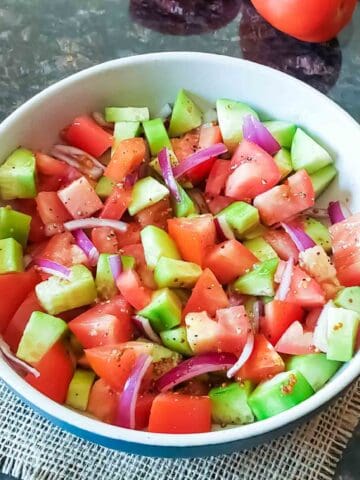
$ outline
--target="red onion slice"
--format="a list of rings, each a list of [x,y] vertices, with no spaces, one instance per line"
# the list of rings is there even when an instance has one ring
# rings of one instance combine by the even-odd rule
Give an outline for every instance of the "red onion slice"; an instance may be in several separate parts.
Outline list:
[[[85,219],[72,220],[65,223],[64,222],[64,226],[66,230],[71,231],[81,229],[88,229],[100,227],[109,227],[116,231],[123,232],[127,230],[128,226],[126,223],[119,221],[115,220],[98,218],[94,217],[90,217]]]
[[[160,344],[161,344],[161,339],[153,329],[148,319],[139,315],[136,315],[132,317],[132,318],[137,328],[145,334],[147,338],[148,338],[155,343]]]
[[[214,218],[214,222],[217,233],[219,237],[220,241],[230,240],[235,239],[235,237],[234,233],[227,222],[225,217],[220,216]]]
[[[281,148],[280,144],[276,140],[265,126],[257,119],[253,115],[248,115],[244,118],[243,127],[243,137],[247,140],[256,144],[264,150],[271,155],[275,155]]]
[[[174,177],[177,179],[182,176],[188,171],[208,160],[212,158],[216,157],[227,152],[228,150],[226,146],[222,143],[218,143],[210,147],[205,148],[198,151],[188,157],[184,160],[178,165],[173,168]]]
[[[99,256],[99,252],[95,246],[88,237],[82,229],[76,229],[72,231],[72,235],[74,236],[76,243],[84,252],[88,258],[90,266],[94,266],[97,264]]]
[[[162,392],[167,391],[177,385],[196,376],[211,372],[227,369],[233,366],[236,361],[236,355],[229,353],[217,353],[210,353],[198,355],[182,362],[159,378],[156,383],[156,387]]]
[[[290,289],[293,272],[294,266],[294,260],[291,256],[287,262],[286,262],[281,278],[280,284],[276,293],[275,298],[276,299],[284,302]]]
[[[45,259],[40,259],[42,258],[34,260],[34,264],[37,266],[38,270],[39,270],[50,275],[52,275],[57,276],[66,280],[70,280],[69,279],[71,275],[71,270],[68,268],[51,260]]]
[[[116,420],[116,425],[126,428],[135,429],[136,422],[135,421],[135,417],[136,405],[142,380],[152,362],[152,356],[145,354],[141,354],[137,359],[131,374],[125,384],[124,389],[119,398],[117,415]]]
[[[93,111],[92,116],[95,121],[99,126],[112,129],[114,126],[114,124],[106,121],[103,114],[99,112],[94,112]]]
[[[63,161],[83,173],[96,180],[102,176],[104,172],[105,167],[97,160],[93,157],[85,152],[76,148],[65,145],[57,145],[52,148],[50,154],[54,157]]]
[[[300,227],[286,223],[282,222],[281,225],[294,242],[299,251],[303,251],[316,245],[312,238],[307,235]]]
[[[121,259],[119,255],[115,254],[108,257],[109,259],[109,263],[112,274],[115,282],[118,280],[119,276],[122,271],[122,266]]]
[[[16,357],[11,351],[8,345],[3,339],[0,334],[0,352],[3,356],[5,360],[7,360],[11,365],[13,364],[18,367],[19,367],[19,369],[27,373],[29,373],[33,375],[37,378],[40,376],[40,372],[36,369],[32,367],[25,362]]]
[[[236,362],[227,372],[227,376],[228,378],[232,378],[236,373],[245,363],[249,358],[250,357],[254,347],[254,334],[251,330],[248,334],[247,340],[242,352],[240,356]]]
[[[158,155],[158,159],[163,178],[171,193],[174,197],[177,202],[181,202],[181,196],[179,191],[178,186],[174,177],[173,171],[170,158],[169,150],[165,147],[160,151]]]
[[[343,205],[340,201],[336,201],[334,202],[330,202],[328,208],[328,212],[330,219],[331,224],[335,224],[340,222],[351,216],[351,213],[347,207]]]

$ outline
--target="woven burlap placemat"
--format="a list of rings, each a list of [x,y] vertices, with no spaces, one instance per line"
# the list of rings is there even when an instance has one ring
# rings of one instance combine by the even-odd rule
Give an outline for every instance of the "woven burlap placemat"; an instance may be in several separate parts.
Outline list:
[[[126,454],[108,449],[80,439],[54,426],[33,411],[14,396],[4,384],[0,381],[0,471],[24,480],[121,480],[172,480],[176,479],[197,480],[230,480],[234,479],[249,480],[328,480],[333,479],[336,465],[354,430],[360,417],[360,378],[345,395],[317,416],[291,433],[263,446],[229,455],[196,459],[157,459]]]

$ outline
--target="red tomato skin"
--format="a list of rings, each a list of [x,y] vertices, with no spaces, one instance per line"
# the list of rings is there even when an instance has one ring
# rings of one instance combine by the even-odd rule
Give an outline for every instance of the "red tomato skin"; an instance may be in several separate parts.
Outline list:
[[[31,291],[21,304],[10,321],[3,335],[4,340],[9,346],[14,353],[16,353],[17,349],[25,328],[31,315],[33,311],[38,311],[42,312],[43,309],[38,300],[36,296],[35,291]]]
[[[126,176],[139,167],[146,157],[146,145],[143,138],[136,137],[131,139],[122,140],[119,144],[111,158],[110,162],[105,171],[106,176],[116,182],[123,182]]]
[[[1,302],[0,333],[1,333],[6,329],[10,321],[28,294],[34,289],[36,284],[40,282],[40,277],[34,269],[29,270],[24,272],[3,274],[0,275],[0,290],[2,298]]]
[[[236,306],[217,310],[216,314],[216,318],[220,327],[219,336],[219,351],[234,353],[236,355],[240,355],[245,345],[248,335],[252,328],[251,327],[249,319],[245,310],[244,306]]]
[[[53,236],[48,242],[41,254],[41,258],[51,260],[65,266],[69,267],[75,264],[87,264],[89,260],[81,248],[74,244],[74,238],[70,232],[64,232]]]
[[[166,230],[167,228],[167,221],[172,215],[172,211],[169,197],[165,197],[165,198],[153,205],[144,209],[137,213],[134,217],[141,227],[143,228],[149,225],[153,225]]]
[[[239,200],[244,200],[251,199],[275,186],[280,180],[281,174],[273,158],[269,154],[256,144],[243,139],[236,150],[231,161],[231,173],[227,180],[225,192],[226,196]]]
[[[272,345],[275,345],[282,335],[293,322],[297,320],[300,321],[303,319],[304,313],[303,309],[298,305],[278,300],[273,300],[265,305],[265,316],[262,317],[260,321],[260,331]]]
[[[332,39],[345,27],[350,20],[357,4],[356,0],[265,0],[251,0],[258,13],[262,16],[273,26],[279,30],[300,40],[308,42],[324,42]]]
[[[283,334],[275,346],[276,351],[280,353],[291,355],[303,355],[313,353],[315,352],[315,348],[313,344],[313,333],[308,331],[304,331],[303,327],[299,321],[294,321]]]
[[[87,412],[94,416],[103,422],[111,424],[115,423],[117,408],[119,400],[119,394],[113,389],[101,378],[94,383],[89,396],[89,400],[87,408]]]
[[[44,183],[50,179],[53,179],[55,186],[57,182],[59,186],[55,190],[70,183],[81,176],[81,173],[75,168],[63,162],[40,152],[35,153],[37,171],[39,175],[44,177],[43,180]]]
[[[133,270],[129,269],[129,270],[121,272],[118,278],[116,283],[118,288],[120,292],[123,296],[129,303],[133,307],[137,310],[141,310],[150,303],[152,295],[152,291],[147,287],[144,286],[141,281],[138,274]]]
[[[234,200],[228,197],[220,195],[213,197],[207,196],[206,198],[206,202],[209,209],[212,214],[215,215],[225,208],[231,204]]]
[[[71,125],[64,130],[63,133],[64,138],[69,144],[81,149],[95,157],[99,157],[112,146],[113,140],[113,136],[99,126],[90,116],[81,116],[74,119]]]
[[[267,191],[257,196],[254,200],[254,206],[259,209],[260,216],[263,222],[267,225],[272,225],[278,222],[282,222],[314,205],[315,201],[315,195],[311,179],[305,170],[300,170],[288,178],[284,184],[278,185]]]
[[[100,213],[99,218],[104,218],[109,219],[120,220],[127,209],[131,202],[131,189],[126,188],[123,186],[118,185],[115,186],[111,195],[107,199]]]
[[[214,222],[212,216],[209,214],[205,214],[197,217],[187,218],[172,218],[168,220],[168,230],[169,234],[173,239],[177,245],[183,259],[187,261],[196,263],[201,266],[205,258],[205,254],[206,248],[215,244],[216,238],[216,231]]]
[[[65,401],[69,385],[73,375],[73,362],[69,353],[62,342],[57,342],[37,364],[33,365],[40,373],[40,377],[37,378],[31,374],[26,375],[25,380],[36,389],[48,397],[56,402],[63,404]]]
[[[188,313],[206,311],[210,316],[214,316],[218,309],[229,307],[229,302],[225,292],[217,280],[215,276],[209,268],[205,268],[202,274],[199,278],[193,289],[190,297],[183,311],[183,317],[185,317]]]
[[[136,360],[136,352],[132,349],[124,349],[121,344],[119,345],[106,345],[101,347],[97,347],[85,350],[86,357],[91,367],[99,377],[104,379],[108,384],[118,392],[122,391],[126,382],[134,367]]]
[[[265,240],[269,243],[281,259],[287,261],[291,256],[296,263],[298,261],[299,251],[293,241],[287,233],[283,230],[277,229],[278,230],[270,229],[264,235]]]
[[[343,221],[332,225],[329,230],[331,236],[333,252],[333,259],[339,281],[342,285],[347,287],[360,285],[360,249],[358,245],[358,237],[360,230],[360,214],[355,214]]]
[[[216,144],[221,143],[223,141],[221,133],[220,127],[216,125],[207,125],[205,124],[200,127],[199,138],[199,149],[207,148]]]
[[[136,222],[129,222],[128,225],[127,231],[123,232],[117,232],[117,236],[118,248],[122,248],[128,245],[136,244],[137,243],[141,243],[141,239],[140,234],[142,228],[140,224]]]
[[[148,431],[155,433],[201,433],[210,431],[211,427],[211,403],[209,397],[205,396],[196,396],[184,395],[176,393],[162,393],[155,398],[152,405],[150,416]]]
[[[215,275],[218,280],[221,284],[226,284],[230,283],[240,276],[246,273],[254,265],[259,262],[257,258],[246,247],[236,240],[228,240],[208,248],[205,255],[204,266],[210,269]]]
[[[115,231],[109,227],[98,227],[92,229],[91,234],[91,239],[93,243],[99,252],[102,253],[116,254],[119,249],[118,238]]]
[[[268,379],[285,370],[285,365],[280,355],[275,350],[271,343],[261,334],[255,334],[254,348],[253,351],[249,358],[237,373],[235,378],[239,381],[247,379],[257,383]]]
[[[89,309],[72,320],[68,324],[69,328],[77,338],[83,347],[87,349],[105,345],[121,343],[131,340],[133,333],[133,325],[131,319],[132,309],[128,303],[121,295],[117,295],[109,301],[100,303]]]
[[[71,216],[59,199],[56,193],[51,191],[47,192],[43,191],[44,192],[39,192],[36,198],[37,209],[41,219],[44,224],[63,223],[69,220],[71,220]]]
[[[231,163],[229,160],[225,160],[217,159],[214,163],[212,167],[206,182],[206,186],[205,191],[206,195],[213,196],[217,196],[223,193],[225,188],[226,182],[231,172]]]
[[[296,304],[308,309],[319,307],[324,305],[326,301],[324,292],[319,284],[298,266],[295,266],[293,272],[289,291],[285,300],[287,302]]]

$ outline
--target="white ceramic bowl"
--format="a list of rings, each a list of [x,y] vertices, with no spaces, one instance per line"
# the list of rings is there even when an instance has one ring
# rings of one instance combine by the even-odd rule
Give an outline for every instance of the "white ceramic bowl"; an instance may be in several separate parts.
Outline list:
[[[305,128],[330,150],[335,158],[340,175],[319,203],[327,204],[328,199],[347,198],[353,211],[360,211],[360,188],[359,161],[360,127],[350,116],[324,95],[295,79],[277,71],[257,64],[238,59],[202,53],[185,52],[152,54],[126,58],[105,63],[83,71],[57,83],[31,99],[6,119],[0,126],[0,160],[4,160],[10,152],[20,145],[36,149],[47,149],[55,141],[59,131],[77,115],[102,109],[106,106],[117,105],[149,106],[153,114],[166,103],[173,101],[178,90],[182,87],[190,91],[201,107],[205,108],[219,97],[226,97],[240,100],[251,105],[265,117],[289,120]],[[249,425],[203,434],[181,435],[159,434],[128,430],[108,425],[82,415],[57,404],[35,390],[23,381],[0,357],[0,375],[13,391],[35,409],[61,427],[82,437],[113,448],[146,455],[175,457],[186,456],[215,455],[255,445],[291,428],[322,407],[346,388],[360,374],[360,351],[327,385],[310,398],[299,405],[272,418]]]

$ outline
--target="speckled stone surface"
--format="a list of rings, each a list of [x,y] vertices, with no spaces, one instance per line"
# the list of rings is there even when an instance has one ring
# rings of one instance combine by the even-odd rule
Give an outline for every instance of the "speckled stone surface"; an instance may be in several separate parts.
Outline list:
[[[27,99],[54,82],[84,68],[115,58],[154,51],[188,50],[210,52],[245,58],[269,65],[296,76],[324,92],[341,105],[358,120],[360,120],[360,5],[351,24],[337,39],[322,45],[305,44],[292,39],[274,30],[255,13],[247,0],[130,0],[24,0],[0,0],[0,121]],[[358,480],[360,476],[360,429],[358,429],[339,466],[337,478],[344,480]]]

